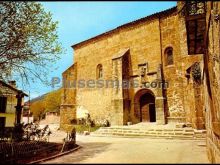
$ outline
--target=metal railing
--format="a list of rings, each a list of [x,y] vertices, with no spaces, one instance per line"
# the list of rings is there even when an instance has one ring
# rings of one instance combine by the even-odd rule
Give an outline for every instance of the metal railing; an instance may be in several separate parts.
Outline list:
[[[5,164],[24,163],[28,163],[28,162],[37,160],[43,157],[48,157],[57,154],[61,151],[62,145],[63,144],[46,142],[38,141],[25,141],[23,142],[1,142],[0,145],[0,164],[4,163]]]
[[[40,129],[37,127],[32,127],[32,129],[28,126],[27,125],[21,130],[24,132],[16,132],[14,128],[9,128],[1,129],[0,132],[0,164],[14,164],[27,163],[52,156],[69,150],[74,148],[76,146],[75,143],[75,137],[76,133],[74,129],[70,134],[67,134],[67,136],[64,140],[63,143],[59,143],[49,142],[49,138],[50,132],[49,134],[48,129],[47,125],[44,129]],[[30,129],[26,129],[29,127]]]

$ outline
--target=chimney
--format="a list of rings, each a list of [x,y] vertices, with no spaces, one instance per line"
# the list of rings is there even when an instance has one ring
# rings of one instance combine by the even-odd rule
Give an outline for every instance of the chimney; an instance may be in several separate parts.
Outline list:
[[[13,80],[8,82],[9,84],[10,85],[14,88],[16,88],[16,81]]]

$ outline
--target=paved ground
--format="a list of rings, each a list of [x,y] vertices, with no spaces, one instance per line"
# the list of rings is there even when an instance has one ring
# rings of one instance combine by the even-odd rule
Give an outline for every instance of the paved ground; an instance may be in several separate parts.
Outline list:
[[[100,137],[96,137],[77,135],[77,143],[83,147],[77,151],[61,157],[45,162],[43,163],[209,163],[207,158],[206,153],[205,141],[181,140],[150,139],[148,138],[130,138]]]

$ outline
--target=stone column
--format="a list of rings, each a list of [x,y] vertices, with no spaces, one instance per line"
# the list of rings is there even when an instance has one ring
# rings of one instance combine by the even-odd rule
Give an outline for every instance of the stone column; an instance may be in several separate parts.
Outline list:
[[[17,105],[15,106],[16,110],[16,116],[15,123],[16,125],[21,123],[22,107],[23,109],[22,103],[22,99],[24,96],[23,92],[21,91],[20,90],[16,96],[17,100]]]
[[[193,86],[193,87],[195,103],[195,106],[192,113],[193,114],[192,119],[192,124],[194,128],[199,129],[204,129],[205,127],[205,122],[203,112],[203,105],[204,103],[202,97],[202,79],[201,75],[202,76],[200,63],[196,62],[192,67]]]
[[[121,86],[122,80],[122,58],[116,58],[118,59],[113,59],[112,62],[113,63],[112,66],[113,67],[112,70],[113,70],[112,79],[117,83],[118,81],[119,83],[117,85],[115,84],[114,88],[112,90],[112,113],[113,113],[111,121],[111,125],[122,125],[124,124],[123,117],[123,113],[124,109],[123,104],[123,90]]]
[[[192,123],[194,128],[199,129],[204,129],[205,127],[205,121],[203,113],[203,108],[202,91],[202,86],[199,84],[194,82],[193,87],[194,85],[194,89],[195,103],[195,112],[193,112],[194,115],[192,119]]]
[[[163,87],[164,89],[163,84],[162,75],[161,64],[159,64],[157,71],[157,80],[156,80],[158,85],[157,88],[157,92],[155,100],[156,116],[156,120],[157,124],[165,124],[165,120],[164,105],[164,100],[165,98],[163,96]]]
[[[77,79],[77,63],[75,63],[62,74],[63,78],[63,82],[62,93],[60,109],[60,128],[64,130],[67,130],[72,127],[72,125],[77,123],[76,108],[76,100],[77,86],[74,87],[74,83]]]

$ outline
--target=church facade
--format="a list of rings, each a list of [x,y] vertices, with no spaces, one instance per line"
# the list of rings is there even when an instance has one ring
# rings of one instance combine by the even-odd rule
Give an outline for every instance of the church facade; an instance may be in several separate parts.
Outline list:
[[[111,125],[127,125],[127,122],[137,123],[142,122],[156,122],[157,124],[178,123],[185,123],[190,125],[195,129],[207,129],[207,151],[209,159],[212,163],[220,163],[220,61],[220,3],[211,1],[178,1],[176,7],[145,17],[118,27],[112,30],[71,46],[74,50],[74,63],[63,74],[62,102],[60,112],[60,128],[65,129],[79,118],[83,117],[82,113],[89,113],[91,118],[98,124],[105,120],[109,121]]]
[[[61,127],[64,127],[76,119],[80,112],[87,112],[95,122],[99,123],[104,120],[108,120],[111,125],[126,125],[128,121],[134,123],[145,122],[155,122],[159,124],[176,123],[189,123],[196,129],[205,129],[205,117],[204,94],[201,81],[203,73],[204,36],[206,23],[206,2],[193,3],[178,2],[176,7],[145,17],[118,27],[112,30],[71,46],[74,50],[74,63],[63,74],[63,92],[61,110]],[[125,80],[132,83],[129,87],[119,86],[115,85],[111,86],[116,81],[123,84]],[[71,86],[77,81],[80,86]]]

